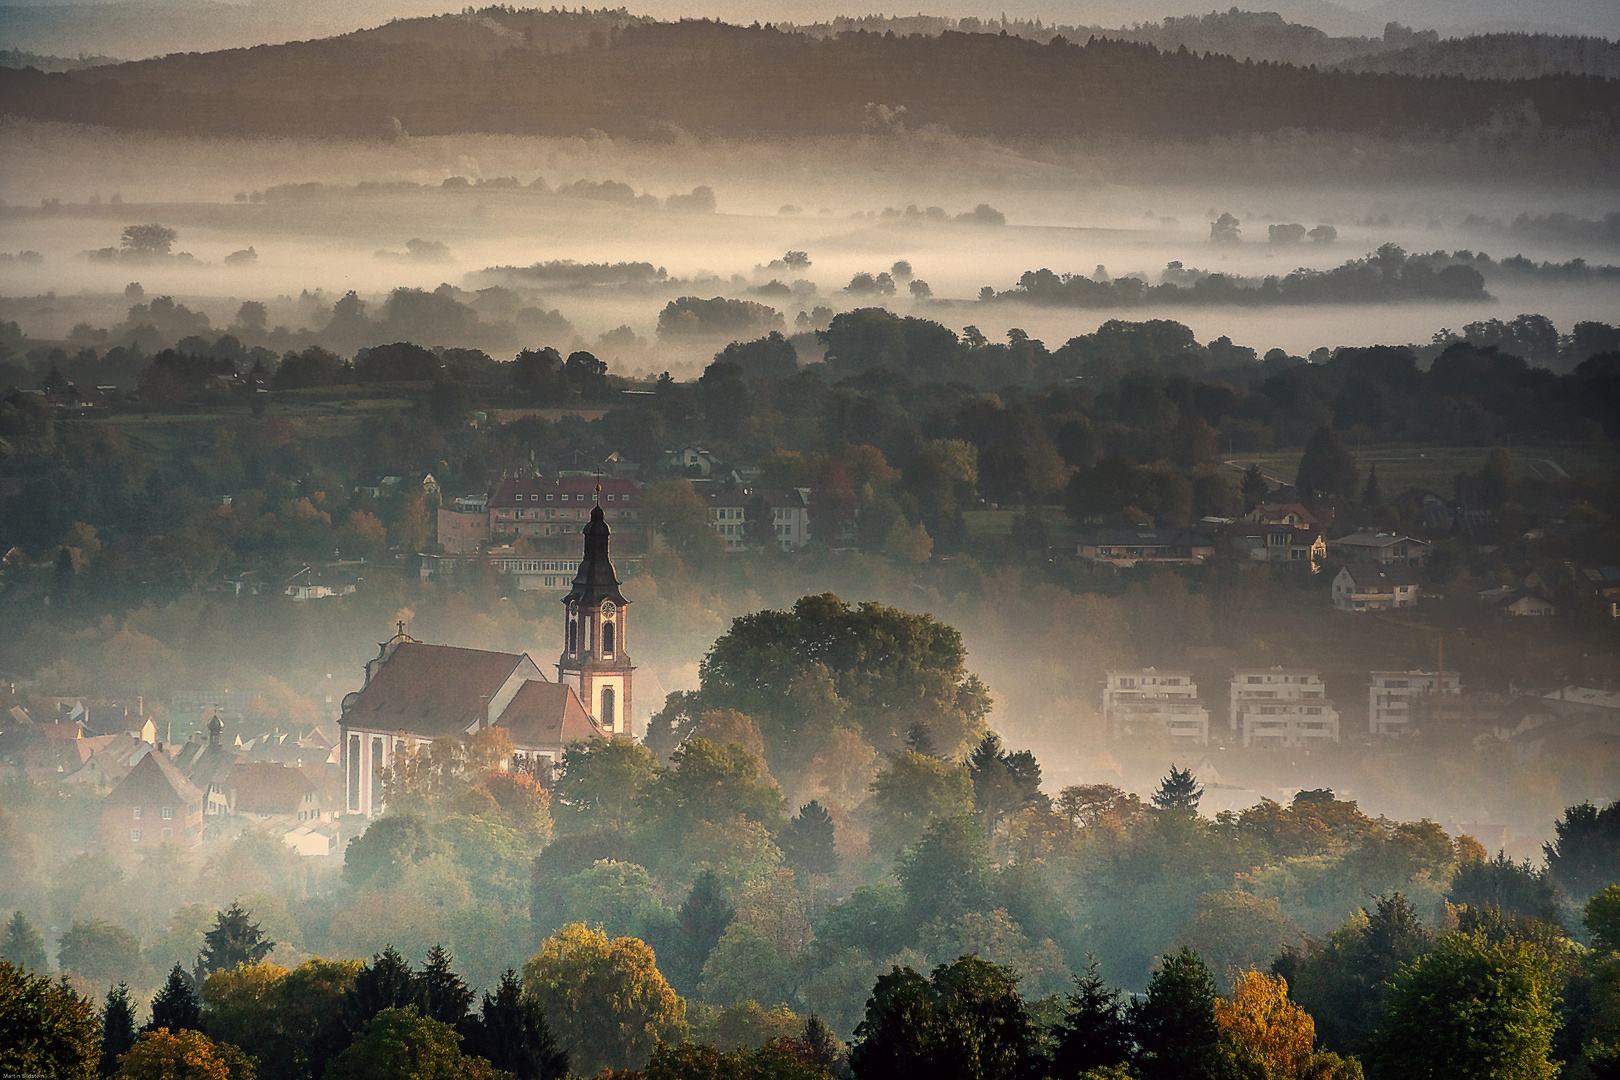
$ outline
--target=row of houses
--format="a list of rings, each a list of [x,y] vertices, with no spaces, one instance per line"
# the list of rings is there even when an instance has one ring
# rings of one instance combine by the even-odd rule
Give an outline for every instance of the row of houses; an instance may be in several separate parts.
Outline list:
[[[424,554],[420,573],[424,580],[446,579],[466,572],[476,559],[487,558],[494,572],[509,578],[520,591],[566,591],[581,564],[576,539],[596,506],[614,531],[616,550],[623,561],[632,565],[659,540],[644,516],[644,485],[625,477],[604,477],[586,473],[563,473],[554,477],[504,477],[488,494],[458,498],[438,510],[437,533],[438,552]],[[802,548],[811,541],[809,488],[768,489],[751,485],[734,473],[722,479],[699,476],[690,482],[708,507],[709,522],[725,551],[736,552],[774,542],[784,552]]]
[[[34,722],[23,709],[14,706],[0,735],[0,766],[30,777],[102,793],[99,828],[102,844],[117,856],[168,843],[196,846],[209,834],[249,827],[269,829],[303,855],[328,855],[338,850],[342,791],[336,741],[312,734],[275,733],[227,745],[223,738],[225,723],[216,715],[210,722],[206,738],[198,732],[181,744],[165,743],[150,717],[133,730],[98,735],[81,719]]]
[[[1341,714],[1329,697],[1318,671],[1277,667],[1234,669],[1228,686],[1227,725],[1244,747],[1307,747],[1341,742]],[[1197,683],[1191,671],[1147,669],[1108,670],[1102,696],[1102,713],[1110,738],[1118,739],[1156,732],[1182,743],[1207,745],[1210,737],[1210,711],[1200,700]],[[1416,730],[1415,705],[1435,696],[1456,697],[1462,693],[1457,672],[1371,671],[1368,692],[1369,734],[1379,737],[1398,736]]]

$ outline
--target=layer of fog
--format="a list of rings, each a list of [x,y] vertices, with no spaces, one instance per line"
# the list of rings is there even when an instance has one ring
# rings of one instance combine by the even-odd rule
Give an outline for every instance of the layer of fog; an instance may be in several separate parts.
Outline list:
[[[1230,166],[1203,184],[1186,179],[1196,149],[1167,152],[1021,152],[980,142],[925,136],[756,146],[692,143],[663,147],[601,139],[415,138],[394,142],[306,143],[115,136],[51,125],[12,124],[0,129],[0,195],[11,208],[0,217],[0,251],[38,251],[43,262],[0,261],[0,296],[47,298],[8,310],[34,338],[61,339],[78,322],[115,326],[127,311],[124,285],[138,279],[148,296],[171,295],[226,327],[243,299],[274,300],[319,291],[327,304],[352,289],[375,302],[395,287],[480,286],[477,270],[555,260],[652,263],[684,283],[641,293],[542,291],[538,302],[563,312],[587,342],[622,325],[653,343],[658,312],[676,294],[743,296],[773,278],[791,283],[793,275],[767,264],[789,250],[807,251],[813,261],[794,297],[759,297],[787,317],[820,304],[840,311],[875,303],[998,337],[1015,325],[1053,346],[1110,318],[1172,318],[1188,323],[1204,341],[1224,335],[1258,350],[1426,341],[1439,328],[1539,311],[1566,330],[1580,319],[1612,320],[1620,302],[1620,284],[1560,287],[1491,281],[1492,302],[1389,304],[1373,318],[1359,306],[1235,307],[1152,306],[1112,312],[974,303],[982,286],[1006,291],[1029,269],[1158,279],[1167,263],[1252,277],[1336,266],[1391,242],[1415,251],[1464,249],[1562,262],[1620,263],[1620,247],[1512,234],[1505,227],[1521,214],[1563,213],[1594,221],[1620,207],[1620,186],[1585,182],[1518,184],[1487,180],[1288,177],[1286,151],[1272,150],[1243,178]],[[719,213],[699,214],[500,188],[438,189],[451,176],[533,182],[616,181],[658,201],[705,184],[714,190]],[[170,226],[196,261],[138,264],[88,261],[84,252],[117,246],[124,225],[148,222]],[[843,292],[854,273],[884,271],[905,259],[941,303],[915,304],[904,287],[884,301]],[[1336,242],[1270,244],[1267,227],[1280,223],[1334,226]],[[1212,245],[1209,223],[1223,212],[1242,220],[1242,244]],[[336,186],[307,200],[258,196],[277,185],[314,182]],[[400,257],[413,237],[444,245],[445,257],[429,262]],[[982,203],[1006,215],[1005,227],[952,221]],[[425,184],[425,188],[360,196],[349,189],[360,182]],[[622,370],[701,359],[675,353],[618,364]],[[250,267],[226,266],[226,256],[251,246],[258,258]]]

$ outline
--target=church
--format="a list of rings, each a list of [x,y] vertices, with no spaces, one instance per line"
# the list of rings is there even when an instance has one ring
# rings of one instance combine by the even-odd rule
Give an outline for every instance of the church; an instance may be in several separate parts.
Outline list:
[[[627,650],[627,606],[610,557],[610,531],[599,503],[583,531],[584,557],[563,603],[562,648],[552,682],[527,653],[516,654],[430,644],[411,639],[401,621],[395,634],[366,665],[363,688],[344,696],[341,708],[342,750],[347,812],[375,816],[383,811],[381,779],[398,754],[426,747],[443,736],[466,737],[493,725],[506,731],[514,747],[510,768],[537,774],[554,766],[568,744],[631,735],[633,665]]]

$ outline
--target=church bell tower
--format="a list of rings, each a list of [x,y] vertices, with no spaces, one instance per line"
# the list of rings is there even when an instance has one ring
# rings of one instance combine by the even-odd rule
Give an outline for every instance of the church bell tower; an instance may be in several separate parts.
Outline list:
[[[609,554],[610,530],[599,502],[592,510],[590,521],[584,530],[584,555],[570,591],[562,600],[565,608],[564,647],[558,663],[558,681],[573,686],[582,703],[605,731],[621,737],[631,737],[631,696],[633,665],[627,651],[626,614],[629,601],[624,598]]]

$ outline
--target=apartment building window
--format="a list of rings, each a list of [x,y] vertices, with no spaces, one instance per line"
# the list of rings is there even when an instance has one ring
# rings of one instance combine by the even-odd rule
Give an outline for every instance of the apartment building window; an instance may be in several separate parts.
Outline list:
[[[165,820],[172,820],[174,816],[174,807],[165,806],[160,809],[160,819]]]
[[[139,806],[132,807],[132,820],[141,820],[142,816],[143,808]]]
[[[131,842],[139,843],[142,839],[142,830],[138,829],[132,829],[130,832],[130,838]]]

